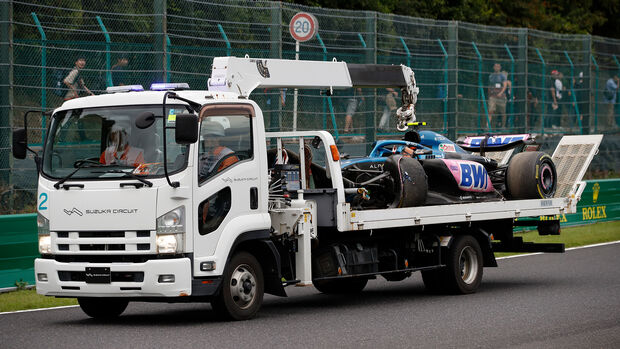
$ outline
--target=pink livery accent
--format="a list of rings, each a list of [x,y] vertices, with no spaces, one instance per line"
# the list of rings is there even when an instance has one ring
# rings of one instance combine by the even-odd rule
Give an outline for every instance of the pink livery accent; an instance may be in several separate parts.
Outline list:
[[[501,135],[493,136],[489,137],[487,141],[486,146],[490,148],[510,144],[510,143],[522,140],[527,140],[532,137],[528,134],[514,134],[512,135]],[[463,140],[463,145],[469,147],[479,147],[483,140],[484,140],[485,136],[475,136],[471,137],[466,137],[464,141]]]
[[[489,176],[483,165],[476,162],[466,160],[442,159],[442,160],[448,168],[454,177],[459,188],[464,191],[477,192],[492,192],[494,189]]]

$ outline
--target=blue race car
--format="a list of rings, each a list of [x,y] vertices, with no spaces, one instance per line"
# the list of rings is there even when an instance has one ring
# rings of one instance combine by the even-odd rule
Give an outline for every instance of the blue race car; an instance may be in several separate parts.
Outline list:
[[[536,151],[538,147],[528,134],[489,136],[467,137],[458,144],[433,131],[415,131],[406,132],[404,140],[383,140],[376,143],[368,157],[342,160],[341,165],[346,188],[358,188],[347,192],[359,194],[347,196],[352,206],[359,209],[370,208],[401,207],[504,200],[509,199],[531,199],[552,197],[556,188],[556,170],[550,155]],[[514,154],[506,164],[501,164],[490,158],[484,156],[486,152],[510,150],[515,148]]]

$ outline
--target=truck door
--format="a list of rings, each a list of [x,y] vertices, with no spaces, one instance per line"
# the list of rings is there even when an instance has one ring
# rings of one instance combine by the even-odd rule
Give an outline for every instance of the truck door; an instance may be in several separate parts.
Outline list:
[[[196,163],[197,164],[195,184],[193,192],[194,225],[194,249],[195,265],[199,264],[202,257],[213,256],[219,241],[223,236],[262,228],[265,224],[259,212],[266,209],[259,206],[259,170],[260,164],[255,153],[257,146],[253,132],[255,120],[253,107],[248,104],[212,104],[204,107],[200,114],[199,140]],[[229,236],[225,238],[234,240],[235,236]],[[224,267],[225,261],[217,264]],[[200,273],[199,268],[195,268],[196,274]]]

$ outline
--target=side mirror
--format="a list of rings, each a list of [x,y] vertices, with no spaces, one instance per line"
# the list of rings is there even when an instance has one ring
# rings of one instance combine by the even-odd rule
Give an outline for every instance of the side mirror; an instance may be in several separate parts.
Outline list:
[[[26,129],[22,129],[14,130],[12,136],[12,146],[13,156],[17,159],[25,159],[27,150],[27,138]]]
[[[140,129],[144,129],[148,128],[153,125],[156,119],[154,113],[150,112],[145,112],[141,114],[136,118],[135,123],[136,127]]]
[[[175,137],[176,143],[181,144],[190,144],[195,143],[198,139],[198,117],[193,114],[176,114],[175,131]]]

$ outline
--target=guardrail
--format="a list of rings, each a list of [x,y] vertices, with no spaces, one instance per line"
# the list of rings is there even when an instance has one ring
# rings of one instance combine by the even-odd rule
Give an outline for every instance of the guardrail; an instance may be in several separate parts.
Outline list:
[[[34,266],[34,259],[38,257],[36,214],[0,215],[0,225],[2,229],[0,233],[0,289],[15,287],[17,283],[25,282],[31,285],[35,285]],[[604,221],[620,220],[620,179],[607,179],[603,180],[593,180],[587,181],[587,186],[577,207],[577,213],[561,215],[557,217],[540,217],[541,220],[554,219],[559,218],[562,225],[567,226],[586,224]]]

